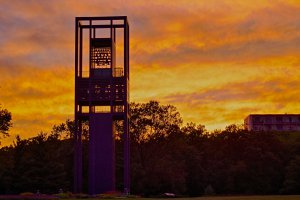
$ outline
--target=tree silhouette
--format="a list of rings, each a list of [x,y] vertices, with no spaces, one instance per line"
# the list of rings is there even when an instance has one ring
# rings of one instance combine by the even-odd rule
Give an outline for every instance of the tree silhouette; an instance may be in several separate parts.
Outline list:
[[[203,125],[191,123],[182,126],[182,120],[179,113],[173,105],[162,105],[156,101],[151,101],[147,103],[130,103],[131,163],[131,173],[132,193],[148,196],[157,195],[167,192],[184,195],[197,196],[205,194],[299,194],[300,144],[300,133],[250,132],[237,125],[229,125],[225,129],[209,133]],[[27,139],[16,138],[13,146],[0,148],[0,193],[36,192],[38,188],[40,192],[55,193],[61,188],[65,191],[72,191],[73,163],[73,145],[72,138],[74,121],[67,120],[66,122],[54,126],[50,134],[40,133],[35,137]],[[121,168],[123,160],[118,155],[122,153],[122,136],[116,142],[116,170],[122,172]],[[87,169],[88,137],[83,142],[83,149],[84,169]],[[122,173],[117,173],[117,180],[122,180]],[[86,170],[84,176],[85,184],[87,181]]]
[[[11,113],[6,109],[2,109],[0,106],[0,135],[1,133],[0,138],[2,134],[3,137],[5,137],[9,136],[8,130],[9,132],[9,130],[12,126],[12,121],[11,123],[12,118]]]

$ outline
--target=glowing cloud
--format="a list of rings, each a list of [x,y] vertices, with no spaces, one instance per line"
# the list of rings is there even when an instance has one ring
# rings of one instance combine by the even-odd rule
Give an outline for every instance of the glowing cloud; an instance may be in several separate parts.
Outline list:
[[[157,100],[164,104],[171,103],[177,107],[186,122],[191,121],[206,125],[211,130],[233,123],[242,123],[244,117],[250,113],[299,113],[300,104],[298,90],[300,71],[300,2],[291,0],[278,0],[274,1],[262,0],[256,2],[241,0],[190,1],[184,2],[178,0],[168,1],[87,1],[81,2],[65,0],[59,1],[45,1],[41,2],[12,0],[1,3],[0,28],[0,104],[12,112],[14,125],[11,135],[19,134],[23,137],[30,137],[42,130],[49,131],[52,125],[73,117],[73,91],[74,37],[74,16],[127,15],[130,23],[131,67],[131,101],[145,102],[151,99]],[[12,137],[3,143],[11,143]]]

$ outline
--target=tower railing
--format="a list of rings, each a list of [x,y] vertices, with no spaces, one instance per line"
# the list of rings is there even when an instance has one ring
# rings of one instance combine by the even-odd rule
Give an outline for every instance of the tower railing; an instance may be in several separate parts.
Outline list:
[[[124,69],[122,68],[113,68],[112,72],[112,76],[115,77],[124,77]],[[90,72],[88,71],[82,71],[82,78],[89,78],[90,76]],[[107,76],[107,72],[104,70],[100,71],[102,70],[98,70],[97,72],[99,76]]]

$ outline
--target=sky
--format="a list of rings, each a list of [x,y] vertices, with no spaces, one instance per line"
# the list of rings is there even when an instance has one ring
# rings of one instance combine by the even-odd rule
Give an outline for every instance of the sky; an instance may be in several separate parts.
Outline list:
[[[185,123],[190,122],[205,125],[208,130],[221,129],[232,123],[241,124],[248,114],[277,113],[300,113],[300,0],[188,0],[184,1],[170,0],[87,0],[83,1],[67,0],[42,1],[36,0],[0,0],[0,105],[12,112],[13,124],[10,138],[2,139],[2,145],[11,143],[17,134],[24,138],[33,137],[42,131],[49,132],[54,124],[62,123],[67,119],[73,119],[74,99],[74,29],[76,16],[106,16],[123,15],[128,16],[130,28],[130,101],[143,103],[153,99],[163,104],[171,104],[177,107]]]

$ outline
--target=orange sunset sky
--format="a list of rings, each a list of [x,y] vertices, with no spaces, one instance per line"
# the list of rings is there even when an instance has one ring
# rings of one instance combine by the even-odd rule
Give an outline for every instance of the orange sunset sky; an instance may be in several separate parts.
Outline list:
[[[98,16],[127,15],[130,25],[130,64],[131,70],[130,91],[131,101],[142,102],[157,100],[164,104],[171,104],[177,107],[185,122],[193,122],[205,125],[208,130],[221,129],[232,123],[241,124],[246,116],[251,113],[300,113],[300,0],[188,0],[184,1],[140,0],[87,0],[83,1],[67,0],[48,1],[26,0],[0,0],[0,104],[12,113],[14,126],[11,130],[11,137],[4,140],[2,145],[11,143],[17,133],[23,138],[35,136],[41,131],[49,131],[53,125],[63,122],[68,118],[73,119],[74,91],[74,22],[76,16]]]

